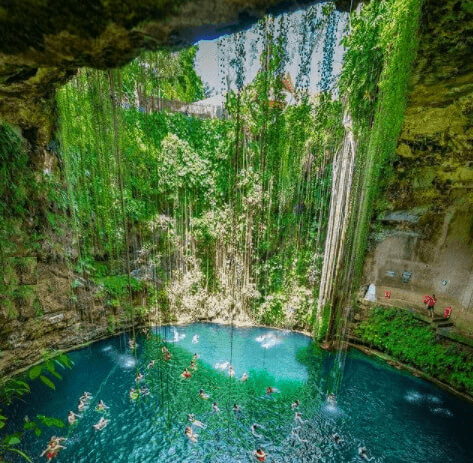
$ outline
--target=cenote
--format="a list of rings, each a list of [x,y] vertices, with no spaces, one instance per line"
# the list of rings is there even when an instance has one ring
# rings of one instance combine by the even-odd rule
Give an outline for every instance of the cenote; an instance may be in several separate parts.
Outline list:
[[[33,385],[32,392],[7,410],[16,418],[10,424],[17,427],[25,416],[45,415],[66,418],[68,410],[77,411],[77,399],[86,390],[94,396],[76,425],[59,430],[68,440],[56,461],[76,463],[95,462],[240,462],[255,461],[252,453],[255,448],[264,448],[270,462],[359,462],[358,447],[365,446],[373,462],[470,462],[473,456],[471,433],[473,425],[473,406],[419,379],[403,373],[351,349],[346,359],[344,379],[333,404],[327,401],[330,373],[334,368],[335,356],[315,347],[309,337],[293,332],[260,328],[241,328],[212,324],[193,324],[184,326],[156,328],[149,337],[137,336],[138,348],[134,354],[128,347],[129,336],[125,334],[101,341],[69,354],[75,365],[72,370],[66,372],[54,391],[39,383]],[[51,431],[40,439],[30,437],[21,443],[36,462]],[[189,412],[206,425],[204,429],[193,427],[199,436],[197,443],[191,443],[184,434]],[[129,389],[136,386],[135,377],[139,371],[145,375],[138,387],[148,386],[150,394],[131,401]],[[180,374],[189,363],[194,352],[198,355],[197,368],[189,379],[180,378]],[[171,341],[166,343],[173,356],[170,362],[163,362],[161,352],[163,340]],[[297,398],[304,423],[296,423],[291,405]],[[101,432],[91,428],[104,414],[111,421]],[[94,411],[100,399],[110,408],[104,413]],[[252,423],[260,423],[260,439],[251,434]],[[211,396],[207,401],[198,397],[200,388]],[[338,433],[344,442],[335,445],[332,435]],[[276,387],[279,393],[265,394],[268,386]],[[151,370],[146,367],[151,359],[159,359]],[[232,379],[228,373],[228,362],[232,365],[235,373]],[[211,410],[213,401],[218,403],[220,414]],[[232,412],[235,403],[242,407],[240,414]],[[250,376],[246,383],[240,380],[244,372]]]
[[[473,13],[472,0],[192,0],[39,1],[1,2],[0,24],[0,463],[34,462],[83,463],[393,462],[420,463],[473,462]]]

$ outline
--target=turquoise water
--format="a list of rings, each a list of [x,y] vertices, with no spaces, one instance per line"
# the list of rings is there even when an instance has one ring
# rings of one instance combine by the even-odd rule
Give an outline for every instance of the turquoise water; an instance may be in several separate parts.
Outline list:
[[[302,357],[300,351],[309,347],[310,339],[299,334],[260,328],[239,329],[217,325],[196,324],[183,327],[158,329],[161,337],[167,340],[174,358],[168,363],[161,359],[159,337],[138,338],[139,347],[134,355],[128,347],[128,335],[117,336],[69,354],[76,367],[66,372],[54,392],[36,381],[32,386],[32,393],[9,408],[10,427],[20,426],[25,416],[33,417],[38,414],[58,417],[66,421],[68,410],[77,411],[77,400],[85,389],[93,394],[92,403],[74,427],[46,431],[42,437],[28,436],[21,445],[36,461],[46,461],[39,456],[51,434],[67,436],[66,447],[54,461],[71,463],[112,462],[146,463],[177,462],[256,462],[252,451],[260,446],[268,455],[267,462],[359,462],[357,447],[366,446],[372,462],[473,462],[473,406],[436,388],[429,383],[400,372],[351,350],[346,361],[344,377],[335,405],[329,405],[326,398],[331,389],[334,355],[319,351]],[[147,385],[151,393],[132,403],[128,393],[139,370],[146,376],[139,386]],[[192,444],[184,435],[188,412],[207,425],[205,429],[193,428],[200,438]],[[110,407],[105,416],[111,421],[102,432],[91,428],[103,414],[93,410],[100,398]],[[198,368],[188,380],[178,377],[195,351],[199,355]],[[304,424],[295,423],[291,404],[298,397]],[[252,435],[250,427],[255,421],[263,426],[260,439]],[[337,432],[345,442],[337,446],[331,436]],[[267,386],[275,387],[281,392],[270,395],[264,394]],[[203,400],[197,396],[202,387],[211,399]],[[232,364],[236,376],[230,378],[226,361]],[[150,371],[145,366],[153,358],[159,359]],[[218,401],[220,413],[213,412],[211,402]],[[234,402],[241,406],[241,413],[235,414],[232,409]],[[243,383],[239,379],[243,373],[249,374],[249,380]]]

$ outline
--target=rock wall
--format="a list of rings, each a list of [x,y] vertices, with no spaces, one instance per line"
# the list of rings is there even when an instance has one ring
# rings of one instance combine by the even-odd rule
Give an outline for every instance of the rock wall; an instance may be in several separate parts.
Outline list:
[[[439,309],[449,305],[454,307],[453,319],[460,329],[473,335],[473,3],[466,0],[426,0],[420,34],[420,46],[414,70],[413,85],[392,171],[387,177],[385,197],[379,206],[380,212],[373,227],[374,244],[367,258],[364,282],[377,284],[377,298],[385,301],[384,290],[392,291],[391,300],[394,305],[422,306],[422,295],[435,293],[439,300]]]

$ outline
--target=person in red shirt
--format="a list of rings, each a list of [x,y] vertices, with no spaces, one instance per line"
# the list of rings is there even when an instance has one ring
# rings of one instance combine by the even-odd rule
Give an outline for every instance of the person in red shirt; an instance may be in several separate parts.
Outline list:
[[[436,300],[435,294],[431,295],[433,296],[424,296],[424,300],[423,301],[426,306],[427,306],[428,314],[430,318],[434,318],[434,308],[437,301]]]
[[[258,448],[255,452],[255,455],[258,461],[263,462],[265,461],[266,457],[267,456],[263,450],[259,449]]]

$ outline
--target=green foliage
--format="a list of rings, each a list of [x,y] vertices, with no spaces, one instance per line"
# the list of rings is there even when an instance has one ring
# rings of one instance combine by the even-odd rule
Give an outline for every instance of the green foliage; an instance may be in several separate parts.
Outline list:
[[[379,307],[371,310],[369,318],[361,323],[356,330],[356,334],[364,341],[406,363],[414,366],[434,377],[451,385],[457,389],[473,395],[473,353],[462,350],[453,344],[443,344],[437,341],[435,333],[431,328],[415,318],[407,311],[395,308],[383,308]]]

